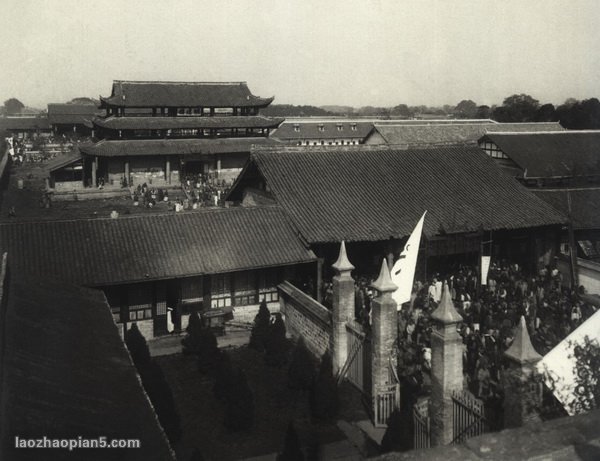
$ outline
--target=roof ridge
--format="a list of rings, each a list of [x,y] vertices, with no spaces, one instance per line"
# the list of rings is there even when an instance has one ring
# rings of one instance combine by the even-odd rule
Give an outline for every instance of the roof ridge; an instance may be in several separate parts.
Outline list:
[[[113,80],[113,84],[127,84],[131,83],[138,84],[170,84],[193,85],[236,85],[247,84],[247,81],[230,81],[226,82],[220,81],[221,82],[211,81],[177,81],[143,80]]]
[[[520,132],[508,131],[503,131],[487,132],[486,135],[529,135],[552,134],[593,134],[597,133],[600,134],[600,130],[570,130],[564,129],[566,130],[537,131],[524,131]]]

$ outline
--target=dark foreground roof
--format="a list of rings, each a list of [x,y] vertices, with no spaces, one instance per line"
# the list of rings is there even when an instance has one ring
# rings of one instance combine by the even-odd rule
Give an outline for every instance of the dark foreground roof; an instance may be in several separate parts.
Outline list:
[[[51,130],[47,116],[36,116],[34,117],[0,117],[0,130],[17,131],[26,131],[47,130]]]
[[[1,434],[0,459],[14,461],[37,460],[71,460],[78,459],[108,461],[117,459],[162,461],[175,459],[153,410],[144,392],[135,369],[120,337],[103,294],[99,291],[50,282],[44,279],[29,279],[17,276],[11,267],[12,280],[9,287],[6,317],[2,316],[2,331],[4,348],[2,374],[2,403],[0,408]],[[105,438],[140,439],[140,449],[75,449],[72,453],[65,449],[14,449],[14,436],[22,438]]]
[[[113,83],[111,97],[101,98],[101,108],[110,105],[125,107],[247,107],[251,106],[266,107],[272,102],[274,98],[261,98],[253,95],[245,82],[168,82],[146,81],[125,81],[115,80]]]
[[[573,189],[569,191],[556,189],[549,190],[543,189],[532,189],[533,193],[566,215],[568,214],[568,194],[570,195],[573,224],[575,229],[600,229],[600,188],[591,188],[587,189]]]
[[[367,137],[373,128],[373,122],[350,122],[343,120],[332,120],[330,121],[286,121],[271,135],[275,138],[285,141],[316,139],[356,139],[361,140]],[[357,130],[352,130],[354,125]],[[321,125],[323,131],[319,130]]]
[[[94,120],[94,124],[102,128],[118,130],[150,129],[154,130],[175,129],[199,129],[222,128],[275,128],[284,120],[281,118],[272,118],[261,116],[190,117],[118,117],[112,116],[105,119],[99,118]]]
[[[420,144],[443,145],[462,143],[476,143],[478,139],[486,133],[498,131],[515,132],[549,131],[564,130],[558,122],[524,123],[499,123],[490,121],[485,123],[475,121],[471,123],[455,123],[433,124],[429,123],[417,124],[375,124],[375,129],[389,145],[416,145]]]
[[[81,147],[80,149],[84,154],[106,157],[129,156],[146,156],[183,155],[227,153],[249,153],[254,145],[263,145],[276,144],[276,141],[263,137],[250,137],[246,138],[216,138],[206,139],[198,138],[176,139],[123,140],[102,140],[95,144]]]
[[[66,104],[52,103],[48,105],[48,117],[50,124],[54,125],[57,124],[89,124],[91,121],[99,112],[95,104]]]
[[[600,175],[600,130],[598,131],[580,131],[572,132],[568,131],[551,133],[523,133],[519,134],[501,133],[489,133],[481,140],[489,140],[495,144],[512,160],[523,170],[527,170],[527,177],[568,177],[577,176]]]
[[[81,153],[78,147],[76,145],[71,151],[66,154],[55,157],[48,161],[44,166],[46,170],[50,172],[55,171],[66,166],[76,162],[82,159]]]
[[[296,232],[288,223],[283,213],[276,207],[250,209],[236,208],[185,212],[174,214],[134,216],[103,219],[17,223],[0,225],[0,247],[11,254],[14,269],[42,277],[49,275],[78,284],[93,286],[225,272],[308,262],[315,259],[314,254],[301,243]]]
[[[564,222],[566,218],[498,168],[492,159],[476,147],[449,148],[414,150],[397,150],[349,149],[311,151],[307,149],[292,151],[257,151],[251,156],[252,161],[241,174],[230,195],[230,199],[240,200],[244,186],[257,186],[252,183],[257,174],[262,176],[278,203],[289,216],[308,242],[373,241],[404,237],[410,233],[424,211],[429,210],[424,227],[426,235],[438,235],[441,227],[447,232],[468,232],[483,229],[512,229],[551,225]]]

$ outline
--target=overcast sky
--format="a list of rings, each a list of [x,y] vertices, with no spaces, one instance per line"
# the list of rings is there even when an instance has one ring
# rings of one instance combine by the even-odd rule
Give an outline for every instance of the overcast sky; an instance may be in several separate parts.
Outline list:
[[[275,103],[324,105],[328,104],[393,106],[401,103],[433,105],[454,104],[469,98],[480,104],[499,104],[508,95],[525,92],[543,102],[561,103],[568,97],[582,99],[600,96],[600,1],[596,0],[454,0],[347,0],[257,1],[220,0],[168,1],[110,0],[0,0],[0,102],[13,96],[30,106],[44,107],[48,102],[65,102],[75,97],[109,95],[113,79],[197,81],[247,81],[254,95],[276,97]]]

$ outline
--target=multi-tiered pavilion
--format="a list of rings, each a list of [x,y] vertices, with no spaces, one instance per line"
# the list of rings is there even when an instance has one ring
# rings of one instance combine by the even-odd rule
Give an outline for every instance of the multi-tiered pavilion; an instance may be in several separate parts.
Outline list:
[[[245,82],[171,82],[113,81],[111,96],[100,98],[100,109],[105,110],[105,115],[93,119],[94,134],[98,142],[80,147],[79,152],[50,167],[51,186],[57,189],[70,190],[96,186],[100,183],[111,185],[151,183],[158,187],[167,187],[190,175],[206,174],[225,182],[232,182],[247,160],[252,146],[268,144],[270,132],[284,120],[260,116],[259,111],[273,102],[273,98],[263,98],[253,95]]]

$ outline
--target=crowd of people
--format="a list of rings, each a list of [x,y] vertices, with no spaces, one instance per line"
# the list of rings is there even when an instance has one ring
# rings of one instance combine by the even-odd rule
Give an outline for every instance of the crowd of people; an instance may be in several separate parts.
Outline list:
[[[224,203],[224,199],[228,192],[229,188],[225,180],[216,178],[211,174],[187,174],[183,180],[182,183],[186,195],[193,205],[196,203],[200,206],[222,206]]]
[[[437,307],[441,298],[444,279],[448,284],[454,306],[463,319],[457,327],[464,343],[463,361],[464,387],[483,400],[486,406],[497,406],[503,399],[502,371],[505,364],[504,353],[511,344],[521,315],[525,317],[532,344],[536,351],[543,356],[548,352],[595,312],[596,307],[581,300],[580,290],[570,290],[563,287],[563,276],[557,268],[545,267],[536,274],[527,276],[518,264],[499,262],[490,266],[486,285],[479,285],[479,270],[475,267],[461,266],[445,274],[436,274],[428,285],[417,280],[409,303],[404,304],[398,314],[398,371],[404,381],[415,395],[426,395],[429,391],[431,363],[431,334],[433,326],[431,314]],[[356,319],[369,329],[370,321],[370,302],[373,296],[368,278],[362,277],[357,280],[355,289]]]

